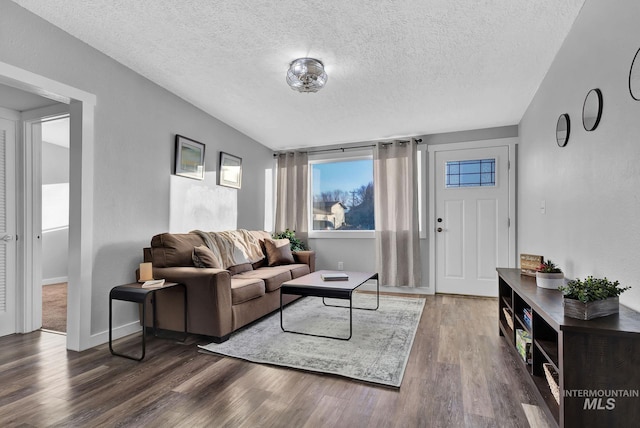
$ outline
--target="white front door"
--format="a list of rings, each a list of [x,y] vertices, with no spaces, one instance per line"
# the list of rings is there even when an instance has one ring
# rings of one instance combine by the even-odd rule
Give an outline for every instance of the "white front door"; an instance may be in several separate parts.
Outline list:
[[[435,232],[436,292],[485,296],[497,296],[497,280],[496,267],[509,267],[509,185],[509,146],[435,151],[435,216],[433,225]]]
[[[15,276],[16,252],[16,226],[15,219],[16,215],[15,190],[15,138],[16,122],[0,118],[0,336],[16,333],[16,293]]]

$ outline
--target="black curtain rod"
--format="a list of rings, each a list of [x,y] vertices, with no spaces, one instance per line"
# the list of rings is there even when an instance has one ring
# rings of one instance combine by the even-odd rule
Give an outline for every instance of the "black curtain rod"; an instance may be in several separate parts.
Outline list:
[[[311,151],[300,151],[298,152],[312,154],[319,153],[323,153],[337,151],[341,151],[358,149],[367,148],[371,148],[376,146],[374,143],[369,145],[355,146],[340,148],[326,149]],[[407,143],[411,140],[393,140],[402,143]],[[288,152],[284,151],[285,152],[274,153],[274,157],[276,157],[280,154]],[[418,144],[422,142],[422,139],[414,139]],[[385,144],[391,144],[394,142],[382,143]]]

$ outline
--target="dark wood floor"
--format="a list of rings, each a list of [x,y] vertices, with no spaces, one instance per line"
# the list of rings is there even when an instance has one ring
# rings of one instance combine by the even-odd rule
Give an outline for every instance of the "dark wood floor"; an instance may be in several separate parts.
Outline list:
[[[516,381],[523,373],[522,364],[514,358],[498,335],[496,300],[437,295],[428,297],[400,390],[379,387],[336,377],[249,363],[234,359],[198,353],[196,344],[209,342],[194,335],[184,343],[152,338],[148,341],[147,358],[141,363],[111,356],[107,344],[81,353],[65,351],[65,336],[42,332],[0,338],[0,427],[45,427],[145,426],[160,427],[535,427],[547,425],[527,383]],[[139,335],[118,341],[119,349],[139,347]]]

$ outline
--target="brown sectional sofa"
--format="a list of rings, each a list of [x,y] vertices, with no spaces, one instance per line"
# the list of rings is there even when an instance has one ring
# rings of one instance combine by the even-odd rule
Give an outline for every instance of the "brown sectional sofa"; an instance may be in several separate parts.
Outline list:
[[[194,334],[209,336],[216,342],[226,341],[232,332],[278,309],[280,304],[279,288],[282,283],[309,273],[315,271],[315,253],[311,251],[292,252],[294,263],[269,266],[267,251],[263,251],[264,258],[260,261],[221,268],[200,268],[195,266],[193,260],[194,249],[205,244],[203,239],[198,233],[179,234],[163,233],[152,238],[151,247],[144,250],[144,258],[146,262],[153,262],[153,278],[186,284],[187,294],[187,332]],[[181,287],[175,287],[156,294],[157,324],[158,329],[183,331],[182,292]],[[261,243],[271,237],[267,232],[257,231],[249,231],[252,237],[259,239]],[[153,322],[152,306],[148,306],[145,326],[151,326]],[[297,296],[283,295],[283,302],[288,303],[295,300]]]

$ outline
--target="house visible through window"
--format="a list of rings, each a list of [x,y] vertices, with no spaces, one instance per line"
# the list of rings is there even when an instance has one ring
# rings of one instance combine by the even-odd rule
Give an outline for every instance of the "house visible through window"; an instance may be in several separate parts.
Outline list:
[[[310,161],[312,203],[311,230],[318,231],[325,230],[356,231],[361,230],[366,231],[375,230],[374,213],[373,168],[372,157],[363,157],[338,160],[334,159]]]

